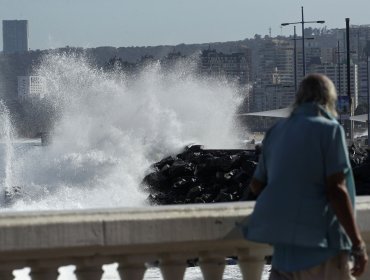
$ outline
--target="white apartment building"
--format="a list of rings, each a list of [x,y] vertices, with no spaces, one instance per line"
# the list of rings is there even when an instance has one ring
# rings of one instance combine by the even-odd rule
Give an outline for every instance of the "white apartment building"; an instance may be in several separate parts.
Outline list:
[[[257,76],[263,81],[269,81],[272,74],[278,71],[281,84],[282,83],[292,83],[294,76],[294,49],[289,42],[282,40],[267,40],[264,44],[258,51],[258,61]]]
[[[18,76],[18,99],[20,100],[24,100],[28,98],[37,98],[41,99],[44,98],[46,87],[46,81],[44,77],[38,76]]]
[[[344,64],[322,64],[320,65],[312,65],[309,70],[309,72],[314,73],[320,73],[325,75],[329,77],[333,81],[336,86],[337,91],[339,95],[347,95],[347,66]],[[358,105],[359,88],[358,75],[358,65],[353,63],[350,67],[350,89],[354,110]]]
[[[295,92],[294,85],[290,84],[286,84],[276,83],[278,84],[273,84],[255,85],[252,92],[250,110],[254,112],[272,110],[284,108],[288,107],[294,103],[295,97]]]
[[[368,102],[368,98],[367,93],[368,95],[368,89],[367,85],[368,81],[367,73],[367,67],[368,67],[366,62],[359,62],[358,73],[358,100],[359,104],[367,103]]]

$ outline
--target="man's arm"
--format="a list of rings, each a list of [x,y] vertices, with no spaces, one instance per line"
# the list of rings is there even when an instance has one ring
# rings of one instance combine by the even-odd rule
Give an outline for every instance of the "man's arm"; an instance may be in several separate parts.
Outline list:
[[[358,256],[355,255],[355,265],[351,273],[355,276],[359,276],[364,272],[368,258],[366,252],[365,244],[362,237],[355,220],[353,210],[351,203],[350,197],[347,191],[345,177],[343,172],[339,172],[332,175],[327,178],[327,194],[329,202],[340,223],[351,240],[353,246],[353,250],[360,250]],[[363,254],[361,256],[361,250],[364,250]]]
[[[253,194],[255,194],[257,196],[261,193],[264,188],[266,184],[263,182],[253,177],[250,183],[249,187]]]

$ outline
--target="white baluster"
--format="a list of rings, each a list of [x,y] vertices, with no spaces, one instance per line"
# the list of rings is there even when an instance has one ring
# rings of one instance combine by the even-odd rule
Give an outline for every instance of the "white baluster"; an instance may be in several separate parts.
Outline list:
[[[167,256],[161,257],[160,262],[160,269],[164,280],[183,280],[185,272],[187,265],[186,260],[182,257],[177,256],[173,255],[169,255],[171,256]]]
[[[86,266],[84,265],[80,265],[82,266],[77,266],[75,272],[76,278],[79,280],[101,280],[103,273],[104,272],[101,265],[97,265],[93,266],[93,265]]]
[[[0,273],[0,279],[3,280],[13,280],[14,278],[13,274],[13,270],[1,270]]]
[[[57,280],[59,274],[58,271],[58,267],[37,267],[35,268],[31,267],[30,278],[33,280]]]
[[[62,260],[57,259],[51,260],[39,259],[41,260],[34,260],[27,264],[30,266],[31,270],[29,275],[32,280],[57,280],[59,274],[58,271],[59,266],[61,266]]]
[[[133,257],[130,260],[130,256],[119,260],[118,272],[121,278],[121,280],[142,280],[144,276],[146,269],[143,259],[137,259]]]
[[[238,261],[239,265],[243,278],[243,280],[260,280],[263,272],[263,270],[265,263],[265,254],[262,253],[264,252],[260,252],[256,249],[255,253],[252,248],[247,250],[239,251],[238,256]]]
[[[218,255],[206,254],[202,253],[204,254],[200,254],[200,259],[199,263],[203,276],[204,280],[222,280],[225,267],[225,257]]]

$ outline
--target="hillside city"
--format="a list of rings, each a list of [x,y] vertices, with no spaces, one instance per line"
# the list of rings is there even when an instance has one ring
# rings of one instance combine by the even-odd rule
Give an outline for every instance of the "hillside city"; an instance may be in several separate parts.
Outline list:
[[[332,79],[337,89],[339,98],[347,98],[347,82],[346,29],[342,28],[331,29],[323,28],[305,28],[304,41],[301,36],[263,36],[256,34],[253,38],[230,42],[220,42],[200,44],[182,44],[174,46],[134,47],[110,47],[84,48],[67,46],[63,48],[43,50],[31,50],[28,45],[28,20],[3,20],[3,51],[0,56],[0,95],[14,116],[21,134],[32,137],[48,128],[35,114],[31,117],[35,104],[32,100],[43,98],[48,93],[44,77],[36,76],[33,71],[40,63],[45,55],[55,53],[65,53],[88,57],[91,64],[105,71],[116,71],[132,74],[139,72],[148,63],[159,62],[163,69],[169,69],[184,61],[191,60],[196,62],[196,74],[202,77],[224,78],[237,87],[244,100],[240,113],[254,112],[285,108],[292,104],[298,84],[304,73],[322,73]],[[370,25],[350,25],[350,88],[353,110],[357,113],[365,113],[367,109],[368,79],[368,51],[370,47]],[[243,120],[251,131],[265,131],[274,120],[256,117]],[[302,40],[305,47],[305,70],[302,61]],[[348,112],[341,112],[341,120],[348,118]]]

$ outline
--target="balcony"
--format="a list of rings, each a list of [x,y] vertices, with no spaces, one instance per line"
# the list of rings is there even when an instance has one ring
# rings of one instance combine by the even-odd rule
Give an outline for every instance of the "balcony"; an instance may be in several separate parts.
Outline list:
[[[225,264],[225,257],[236,256],[243,279],[260,280],[266,256],[271,255],[271,246],[253,243],[243,240],[239,226],[252,211],[254,202],[240,202],[219,204],[168,206],[141,208],[41,212],[25,213],[4,212],[0,214],[0,280],[13,279],[13,270],[27,267],[31,268],[30,276],[32,280],[50,280],[58,278],[58,267],[69,265],[76,265],[75,274],[78,280],[100,280],[103,273],[102,264],[118,263],[118,273],[122,279],[139,280],[143,279],[147,263],[157,262],[164,280],[172,280],[183,279],[188,259],[198,259],[204,280],[222,280]],[[359,197],[357,202],[358,220],[366,242],[370,248],[370,197]],[[366,275],[359,279],[370,279],[370,267]]]

